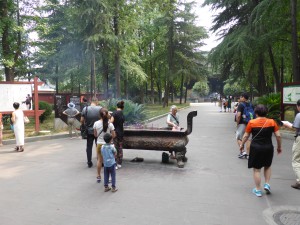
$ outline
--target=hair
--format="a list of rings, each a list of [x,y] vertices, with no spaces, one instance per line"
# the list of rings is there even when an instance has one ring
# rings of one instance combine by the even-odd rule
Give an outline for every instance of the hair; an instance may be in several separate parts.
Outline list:
[[[103,138],[106,143],[110,143],[110,142],[112,139],[112,135],[109,133],[105,133]]]
[[[83,100],[83,102],[87,103],[85,102],[89,102],[88,101],[84,96],[82,100]]]
[[[300,98],[297,102],[297,106],[300,106]]]
[[[106,132],[108,127],[108,119],[109,121],[108,115],[109,117],[108,112],[109,111],[105,108],[101,108],[100,111],[100,117],[103,121],[103,132]]]
[[[241,97],[244,97],[247,101],[249,98],[249,97],[247,93],[243,93],[242,92]]]
[[[177,106],[176,105],[172,105],[170,108],[171,112],[173,109],[177,109]]]
[[[117,103],[117,108],[124,109],[124,101],[122,100]]]
[[[14,102],[13,105],[14,108],[17,109],[19,108],[20,104],[18,102]]]
[[[256,106],[254,110],[254,113],[261,117],[265,117],[267,115],[268,111],[267,107],[264,105],[260,104]]]

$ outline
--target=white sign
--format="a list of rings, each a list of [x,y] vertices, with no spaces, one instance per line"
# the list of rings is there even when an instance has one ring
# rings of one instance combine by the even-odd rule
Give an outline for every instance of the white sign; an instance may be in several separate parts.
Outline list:
[[[20,103],[20,108],[24,110],[27,110],[26,106],[25,101],[28,94],[32,97],[32,85],[30,84],[0,84],[0,112],[3,111],[14,111],[13,105],[14,101]]]
[[[300,85],[296,86],[291,86],[283,87],[283,104],[296,104],[297,102],[300,98]]]

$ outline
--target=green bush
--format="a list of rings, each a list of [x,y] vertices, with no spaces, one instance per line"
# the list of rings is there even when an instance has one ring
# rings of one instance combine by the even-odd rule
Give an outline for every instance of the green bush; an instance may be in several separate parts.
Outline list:
[[[52,109],[53,107],[48,103],[44,101],[39,101],[39,110],[44,110],[46,111],[42,114],[41,115],[39,118],[40,122],[42,123],[51,116],[53,110]],[[35,106],[33,104],[33,110]]]
[[[124,100],[124,108],[123,113],[125,117],[125,124],[128,125],[132,124],[139,123],[145,120],[146,117],[145,106],[142,104],[135,103],[129,100]],[[108,109],[108,111],[115,111],[117,106],[118,101],[121,101],[117,99],[108,99],[110,100],[102,101],[101,100],[100,105]]]
[[[258,104],[262,104],[266,106],[268,108],[268,112],[267,117],[270,118],[271,118],[277,121],[280,121],[281,107],[280,109],[281,99],[281,94],[279,93],[271,93],[262,96],[258,98],[255,102],[256,106]]]

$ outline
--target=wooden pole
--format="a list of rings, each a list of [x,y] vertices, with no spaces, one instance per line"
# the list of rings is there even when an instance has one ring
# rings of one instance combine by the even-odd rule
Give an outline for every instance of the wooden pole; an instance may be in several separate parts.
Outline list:
[[[35,107],[34,110],[35,126],[35,130],[37,133],[40,129],[39,122],[39,116],[38,112],[39,108],[38,93],[38,77],[35,77],[34,80],[34,103]]]

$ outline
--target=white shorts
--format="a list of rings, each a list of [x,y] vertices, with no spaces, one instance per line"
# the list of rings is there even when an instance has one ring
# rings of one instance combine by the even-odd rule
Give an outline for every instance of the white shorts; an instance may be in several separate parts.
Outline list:
[[[236,131],[236,139],[238,140],[242,140],[243,136],[245,132],[246,124],[239,124]]]

